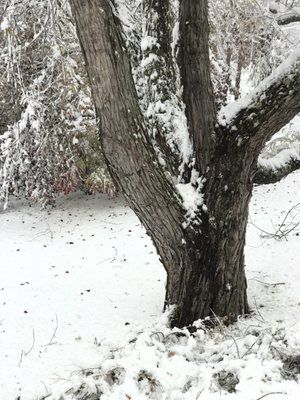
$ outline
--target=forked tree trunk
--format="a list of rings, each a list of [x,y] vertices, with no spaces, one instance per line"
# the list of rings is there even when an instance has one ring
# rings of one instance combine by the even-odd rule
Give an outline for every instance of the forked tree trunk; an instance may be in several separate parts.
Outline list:
[[[211,315],[226,316],[230,322],[248,311],[244,265],[244,248],[248,209],[258,154],[266,140],[300,110],[300,75],[297,65],[293,76],[282,77],[282,82],[266,88],[262,94],[256,96],[256,102],[249,104],[232,118],[232,124],[220,121],[220,126],[215,124],[215,110],[209,74],[207,8],[206,2],[197,0],[181,0],[181,21],[182,37],[180,55],[185,101],[189,106],[187,117],[196,157],[196,165],[206,179],[203,190],[205,207],[200,206],[196,216],[190,225],[186,226],[185,210],[180,197],[169,174],[160,166],[151,141],[145,129],[137,98],[119,21],[113,12],[109,0],[70,0],[90,80],[98,121],[101,144],[110,171],[124,195],[152,238],[167,273],[166,305],[176,305],[173,324],[179,326],[189,325],[195,320]],[[291,111],[282,116],[282,111],[289,105]],[[257,116],[262,122],[262,129],[254,116],[258,108]],[[288,103],[287,96],[294,88],[294,94]],[[270,103],[270,98],[275,100],[276,108]],[[190,59],[189,65],[183,64]],[[273,109],[277,110],[277,119]],[[258,107],[265,107],[262,112]]]

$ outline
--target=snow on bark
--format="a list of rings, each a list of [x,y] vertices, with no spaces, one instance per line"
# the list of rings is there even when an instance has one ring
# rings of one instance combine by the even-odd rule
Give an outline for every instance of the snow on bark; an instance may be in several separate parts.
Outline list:
[[[299,81],[297,82],[298,86],[294,87],[293,85],[293,81],[296,77],[300,78],[300,47],[298,47],[283,63],[252,92],[240,99],[221,108],[218,114],[218,123],[222,126],[227,126],[233,124],[233,122],[238,116],[244,112],[247,114],[249,110],[253,110],[253,113],[261,111],[263,112],[267,111],[259,108],[261,101],[268,100],[267,95],[274,85],[278,85],[280,83],[286,87],[290,87],[292,96],[293,91],[300,91],[300,87]],[[247,117],[251,119],[254,115],[250,113]],[[278,96],[280,97],[281,93],[279,91]]]
[[[285,177],[290,173],[300,168],[300,117],[298,116],[286,126],[269,141],[258,158],[258,169],[254,179],[255,183],[264,184],[272,183],[280,180]]]
[[[191,181],[188,183],[177,183],[176,188],[180,195],[182,199],[183,206],[187,212],[185,216],[185,222],[183,223],[183,227],[186,228],[191,225],[195,224],[199,224],[199,211],[201,208],[206,211],[206,207],[204,203],[204,195],[202,191],[205,181],[203,178],[199,177],[199,174],[193,168],[192,172]]]
[[[172,175],[177,175],[180,181],[184,170],[184,166],[191,162],[192,152],[192,145],[189,137],[185,112],[185,107],[182,101],[182,90],[179,75],[179,71],[176,61],[176,44],[178,39],[179,13],[177,0],[171,1],[161,6],[149,1],[135,1],[125,2],[119,0],[118,5],[119,14],[126,36],[127,46],[131,57],[132,71],[139,99],[139,103],[145,119],[146,125],[161,164],[165,167],[171,165]],[[171,161],[175,154],[180,161],[178,166]],[[135,13],[130,12],[134,9]]]

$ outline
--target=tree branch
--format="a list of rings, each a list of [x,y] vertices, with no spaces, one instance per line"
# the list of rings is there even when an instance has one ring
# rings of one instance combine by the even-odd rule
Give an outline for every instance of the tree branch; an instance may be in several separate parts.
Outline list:
[[[142,90],[143,94],[143,98],[140,104],[146,104],[147,109],[144,115],[147,115],[146,120],[148,131],[155,143],[155,147],[160,152],[159,156],[163,157],[166,169],[174,176],[178,176],[181,168],[182,164],[189,164],[192,156],[191,145],[190,146],[190,154],[186,154],[182,150],[182,144],[183,136],[186,136],[185,143],[189,140],[187,129],[182,129],[182,118],[184,114],[184,106],[179,98],[178,94],[181,89],[178,79],[177,69],[175,64],[172,49],[172,32],[175,22],[175,16],[172,15],[173,10],[169,0],[165,0],[162,2],[155,0],[143,0],[143,10],[144,18],[147,16],[143,34],[142,57],[142,61],[139,70],[144,86]],[[179,119],[181,123],[178,127]],[[151,37],[152,42],[148,40]]]
[[[219,113],[218,120],[221,130],[229,136],[232,142],[235,142],[238,147],[246,145],[249,151],[253,151],[257,157],[264,144],[277,132],[295,117],[300,111],[300,48],[298,48],[290,57],[275,70],[273,74],[262,82],[254,92],[243,98],[222,108]]]
[[[287,14],[279,16],[276,20],[279,26],[280,25],[287,25],[296,22],[300,22],[300,14],[296,13],[290,13],[292,14]]]
[[[270,168],[266,168],[265,166],[258,165],[258,167],[254,177],[254,183],[259,185],[264,184],[268,184],[275,183],[279,181],[284,178],[291,173],[299,169],[300,169],[300,159],[291,158],[287,163],[281,167],[274,169]]]
[[[210,74],[210,64],[208,42],[209,29],[208,28],[208,13],[207,0],[182,0],[180,3],[180,29],[179,62],[181,73],[183,89],[183,99],[186,105],[186,112],[189,131],[191,137],[193,141],[197,169],[201,174],[205,172],[210,159],[213,142],[213,136],[216,113],[213,91]]]

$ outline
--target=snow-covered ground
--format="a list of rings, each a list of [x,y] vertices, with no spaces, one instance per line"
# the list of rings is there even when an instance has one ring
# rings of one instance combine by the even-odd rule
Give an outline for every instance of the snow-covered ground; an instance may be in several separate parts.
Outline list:
[[[218,322],[212,331],[203,328],[193,335],[186,331],[170,331],[165,324],[165,317],[161,317],[164,294],[165,274],[152,245],[138,220],[122,200],[109,200],[102,196],[90,197],[80,194],[61,198],[54,209],[43,211],[19,201],[10,203],[9,209],[0,213],[0,400],[35,400],[45,398],[52,400],[64,399],[107,400],[141,400],[145,399],[190,400],[217,400],[222,396],[229,400],[256,400],[267,394],[269,400],[275,399],[294,400],[299,398],[300,385],[297,381],[297,374],[300,370],[300,224],[300,206],[293,208],[300,200],[300,172],[291,175],[276,185],[262,186],[255,189],[251,207],[246,250],[249,299],[254,314],[229,328]],[[85,393],[98,392],[94,397],[85,397]],[[274,236],[285,216],[284,226]],[[290,357],[299,355],[299,359]]]

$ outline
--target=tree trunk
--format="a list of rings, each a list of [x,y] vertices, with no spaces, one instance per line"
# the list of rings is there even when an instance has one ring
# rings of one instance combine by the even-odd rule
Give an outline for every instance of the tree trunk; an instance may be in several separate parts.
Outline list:
[[[281,82],[270,81],[270,85],[248,102],[247,108],[238,107],[238,111],[231,118],[233,123],[221,117],[218,126],[215,122],[215,109],[209,73],[207,9],[206,1],[190,0],[181,0],[181,67],[185,88],[183,93],[187,107],[187,118],[193,142],[198,170],[205,179],[201,192],[203,196],[203,204],[199,205],[192,220],[187,220],[184,204],[174,182],[176,178],[165,172],[160,165],[154,148],[147,132],[139,106],[120,24],[108,0],[70,0],[90,80],[98,121],[101,145],[112,176],[151,237],[167,273],[167,284],[165,306],[176,305],[172,324],[178,326],[190,325],[195,320],[212,315],[227,317],[229,322],[248,311],[244,265],[244,248],[248,209],[258,154],[270,134],[300,110],[300,69],[296,63],[294,74],[282,75]],[[254,113],[262,104],[265,112]],[[289,113],[282,113],[290,103]],[[272,121],[268,127],[267,120]]]
[[[220,133],[215,155],[210,165],[210,170],[205,187],[207,211],[201,215],[202,221],[198,228],[194,227],[193,233],[186,236],[186,251],[184,259],[181,249],[177,246],[177,256],[180,260],[179,269],[169,268],[166,301],[167,305],[177,304],[175,324],[181,326],[189,324],[196,319],[211,315],[215,315],[226,318],[228,322],[234,321],[238,315],[244,314],[249,311],[246,292],[247,287],[244,266],[244,250],[248,210],[252,189],[252,182],[257,158],[251,151],[244,156],[237,146],[224,146],[221,133]]]

